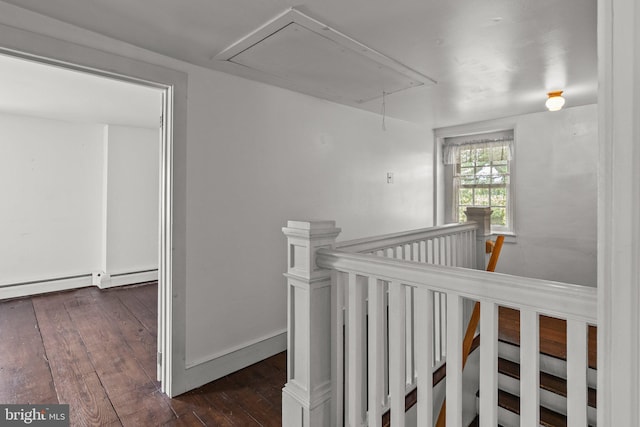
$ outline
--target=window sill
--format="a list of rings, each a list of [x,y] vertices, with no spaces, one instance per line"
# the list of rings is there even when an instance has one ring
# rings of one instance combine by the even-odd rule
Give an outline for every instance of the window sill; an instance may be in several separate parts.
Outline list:
[[[495,240],[495,238],[499,235],[501,235],[505,237],[504,243],[513,243],[513,244],[517,243],[517,236],[515,233],[511,232],[503,232],[495,231],[491,233],[491,238]]]

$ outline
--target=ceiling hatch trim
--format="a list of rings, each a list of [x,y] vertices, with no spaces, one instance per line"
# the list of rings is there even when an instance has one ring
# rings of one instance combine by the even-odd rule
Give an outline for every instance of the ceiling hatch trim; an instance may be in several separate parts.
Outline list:
[[[354,106],[406,89],[435,84],[436,81],[308,16],[295,9],[291,8],[214,56],[213,61],[223,61],[225,70],[252,79],[272,84],[332,101]]]

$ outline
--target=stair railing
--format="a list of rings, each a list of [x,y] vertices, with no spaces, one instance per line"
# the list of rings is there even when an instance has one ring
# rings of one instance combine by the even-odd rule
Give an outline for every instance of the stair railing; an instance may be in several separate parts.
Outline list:
[[[480,320],[480,302],[475,302],[472,314],[467,326],[462,345],[462,368],[463,371],[471,351],[472,345]],[[487,251],[491,250],[491,256],[486,269],[487,272],[495,272],[495,271],[504,241],[504,236],[501,235],[497,237],[495,242],[491,241],[487,241]],[[436,423],[436,427],[445,427],[446,423],[446,399],[442,405]]]
[[[568,348],[568,425],[586,425],[586,398],[587,324],[596,324],[596,290],[580,286],[492,273],[454,266],[428,264],[429,249],[435,245],[409,236],[435,230],[405,233],[406,242],[376,238],[380,243],[359,241],[336,245],[335,240],[340,231],[333,222],[290,222],[284,231],[288,238],[288,380],[283,392],[283,426],[381,426],[383,413],[390,409],[391,426],[405,426],[405,398],[408,391],[417,387],[417,414],[419,426],[434,425],[434,408],[441,407],[432,385],[436,354],[436,295],[443,295],[446,334],[442,338],[446,355],[446,417],[448,426],[463,426],[462,339],[466,302],[481,302],[480,328],[482,338],[480,346],[480,421],[483,426],[497,426],[497,306],[505,306],[521,310],[521,425],[539,425],[538,316],[542,314],[567,320],[571,344]],[[484,257],[485,232],[477,222],[476,237],[438,237],[439,241],[465,242],[466,248],[440,250],[438,259],[461,260]],[[353,249],[369,253],[353,253]]]

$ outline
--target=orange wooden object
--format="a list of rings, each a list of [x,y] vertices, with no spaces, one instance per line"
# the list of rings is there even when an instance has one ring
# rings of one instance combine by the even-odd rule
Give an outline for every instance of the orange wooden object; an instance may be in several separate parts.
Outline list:
[[[462,367],[464,369],[467,359],[469,355],[474,336],[478,326],[480,318],[480,303],[476,302],[463,340]],[[504,236],[501,235],[496,238],[496,242],[492,246],[491,256],[486,271],[490,272],[494,272],[497,265],[498,260],[504,240]],[[445,427],[446,421],[446,398],[445,398],[436,423],[436,427]]]

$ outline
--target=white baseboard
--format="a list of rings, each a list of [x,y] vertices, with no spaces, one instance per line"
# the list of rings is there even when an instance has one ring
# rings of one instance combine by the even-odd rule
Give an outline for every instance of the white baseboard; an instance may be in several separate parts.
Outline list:
[[[208,360],[195,364],[186,369],[182,378],[180,378],[180,384],[174,384],[174,396],[191,390],[218,379],[224,376],[263,360],[286,350],[287,342],[287,334],[286,331],[257,341],[222,355],[214,356]]]
[[[85,287],[92,286],[92,276],[89,275],[74,277],[55,280],[41,281],[12,285],[0,287],[0,300],[21,297],[51,292],[61,291]]]
[[[104,274],[101,280],[96,283],[99,288],[103,289],[139,283],[149,282],[158,280],[158,269],[149,270],[140,272],[124,273],[110,275],[108,274]]]

